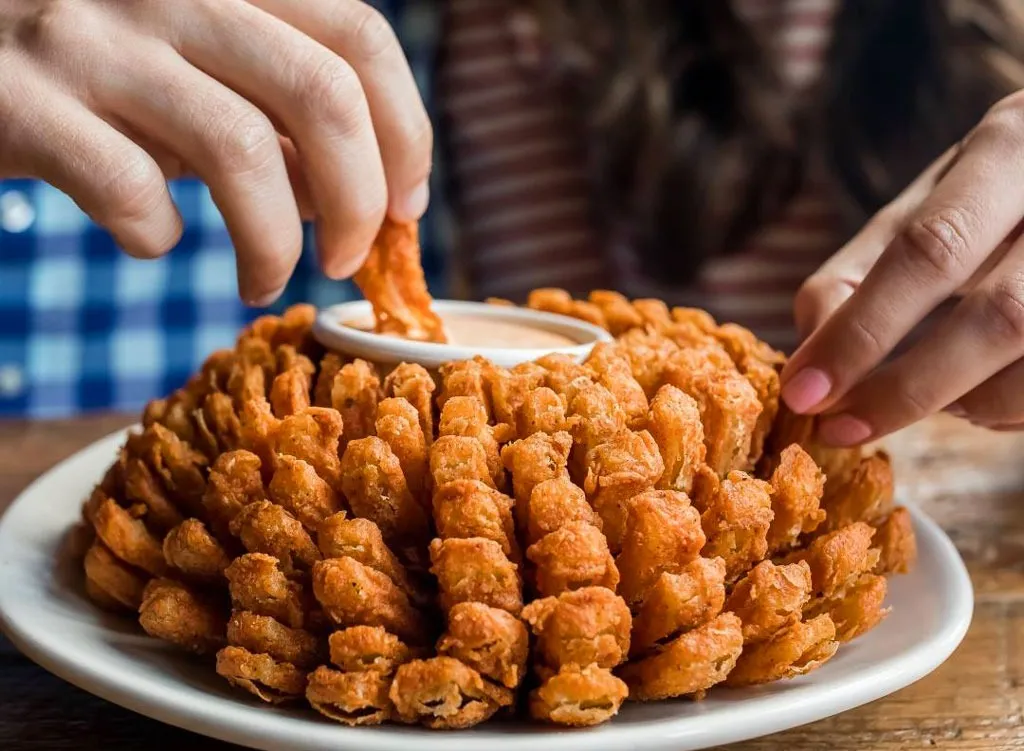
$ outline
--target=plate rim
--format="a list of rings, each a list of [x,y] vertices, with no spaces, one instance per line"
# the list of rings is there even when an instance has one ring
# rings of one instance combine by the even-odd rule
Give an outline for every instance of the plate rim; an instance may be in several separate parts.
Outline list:
[[[225,701],[224,716],[191,704],[190,696],[170,692],[159,697],[157,690],[134,691],[125,682],[79,660],[58,642],[36,637],[20,622],[17,600],[6,595],[8,589],[0,578],[0,628],[20,652],[54,675],[95,696],[152,719],[213,738],[260,749],[278,749],[282,744],[311,749],[335,748],[383,751],[416,745],[423,751],[452,751],[487,744],[494,751],[511,751],[538,742],[558,751],[595,751],[599,748],[695,749],[747,740],[790,729],[842,713],[887,696],[920,680],[943,664],[961,643],[972,621],[975,604],[973,586],[963,560],[945,531],[912,502],[902,501],[910,510],[917,533],[938,546],[938,558],[951,581],[951,616],[928,639],[883,662],[884,670],[868,670],[840,682],[815,687],[816,697],[780,712],[793,698],[784,693],[764,697],[747,710],[742,703],[710,722],[694,723],[692,715],[619,725],[609,724],[585,730],[554,729],[519,735],[482,728],[473,734],[424,731],[415,735],[389,733],[386,728],[345,728],[324,722],[323,729],[334,737],[328,741],[320,732],[307,735],[308,745],[295,746],[295,731],[289,728],[289,721],[305,720],[212,696],[211,707]],[[50,468],[22,490],[0,517],[0,543],[13,510],[89,452],[116,448],[135,424],[99,438]],[[0,545],[0,563],[17,563],[5,561]]]

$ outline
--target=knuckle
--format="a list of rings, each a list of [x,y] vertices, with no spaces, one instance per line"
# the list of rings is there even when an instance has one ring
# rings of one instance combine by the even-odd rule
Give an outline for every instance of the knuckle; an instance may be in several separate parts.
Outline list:
[[[47,2],[39,3],[22,15],[15,23],[13,32],[20,45],[26,49],[45,50],[59,48],[68,31],[77,25],[70,20],[72,0],[48,0]],[[80,17],[78,23],[82,22]]]
[[[353,30],[356,53],[363,60],[373,60],[400,49],[398,38],[390,24],[382,13],[369,5],[365,5],[355,22]]]
[[[902,411],[909,415],[918,416],[923,416],[931,413],[941,406],[935,395],[925,391],[921,384],[905,382],[896,385],[894,404],[902,405]]]
[[[881,337],[877,334],[872,326],[855,316],[849,324],[849,335],[851,339],[852,351],[863,352],[873,358],[881,357],[888,351],[883,343]]]
[[[998,283],[981,298],[982,318],[987,329],[995,332],[1002,338],[1018,344],[1024,344],[1024,279],[1019,278]]]
[[[364,94],[356,73],[346,62],[339,57],[331,55],[317,62],[302,79],[299,85],[299,100],[308,113],[317,121],[330,121],[339,125],[345,133],[358,127],[366,110]]]
[[[211,139],[215,157],[222,168],[232,174],[246,173],[264,167],[274,156],[278,148],[277,132],[267,117],[254,108],[245,108],[233,117],[224,119],[211,126],[214,130]]]
[[[955,278],[962,269],[969,249],[971,223],[965,210],[958,208],[947,208],[926,216],[912,220],[901,232],[901,244],[908,258],[917,270],[923,268],[930,274],[945,278]]]
[[[122,157],[113,169],[101,191],[102,201],[105,207],[102,211],[105,222],[115,224],[138,221],[150,215],[165,196],[165,181],[158,167],[141,153],[137,152]]]

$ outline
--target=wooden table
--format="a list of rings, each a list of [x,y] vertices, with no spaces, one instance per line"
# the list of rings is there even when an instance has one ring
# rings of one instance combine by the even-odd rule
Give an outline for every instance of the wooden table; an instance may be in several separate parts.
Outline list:
[[[901,492],[913,496],[951,535],[968,564],[977,593],[975,620],[962,646],[946,664],[926,679],[896,694],[856,710],[802,728],[730,747],[730,751],[842,751],[846,749],[881,751],[928,748],[969,751],[1024,748],[1024,435],[994,435],[941,416],[917,426],[887,442],[895,458]],[[109,751],[149,748],[225,749],[229,746],[148,720],[71,687],[32,664],[0,636],[0,750],[17,751],[32,749],[103,749]],[[104,417],[50,424],[0,424],[0,509],[4,508],[25,485],[48,467],[95,439],[128,423],[128,418]]]

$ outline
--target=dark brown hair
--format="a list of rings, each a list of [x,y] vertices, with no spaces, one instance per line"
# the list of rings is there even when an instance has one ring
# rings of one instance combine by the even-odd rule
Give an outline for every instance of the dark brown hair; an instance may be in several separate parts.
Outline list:
[[[844,203],[844,216],[851,230],[891,199],[938,155],[962,138],[996,100],[1024,84],[1024,11],[1017,0],[841,0],[825,72],[813,106],[798,108],[789,100],[755,32],[736,15],[729,0],[534,0],[533,7],[551,53],[554,70],[584,113],[596,204],[610,231],[629,233],[651,270],[675,281],[686,281],[709,256],[731,249],[792,198],[812,153],[824,159]]]

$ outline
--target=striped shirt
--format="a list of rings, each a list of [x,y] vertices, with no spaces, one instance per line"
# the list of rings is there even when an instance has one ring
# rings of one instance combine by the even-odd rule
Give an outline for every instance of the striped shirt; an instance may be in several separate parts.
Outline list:
[[[578,124],[556,87],[545,83],[530,66],[537,35],[511,0],[449,0],[442,30],[442,62],[438,74],[439,108],[445,119],[450,148],[448,168],[455,182],[461,268],[474,295],[519,299],[536,286],[562,286],[579,295],[596,286],[609,286],[635,297],[660,297],[672,303],[706,308],[719,319],[741,322],[781,349],[795,345],[791,303],[798,286],[838,247],[838,223],[821,170],[812,166],[801,191],[782,212],[733,253],[708,261],[693,285],[668,287],[645,275],[634,250],[601,237],[594,226],[586,178],[584,146]],[[831,31],[837,0],[735,0],[737,13],[765,38],[782,80],[799,97],[818,80]]]

